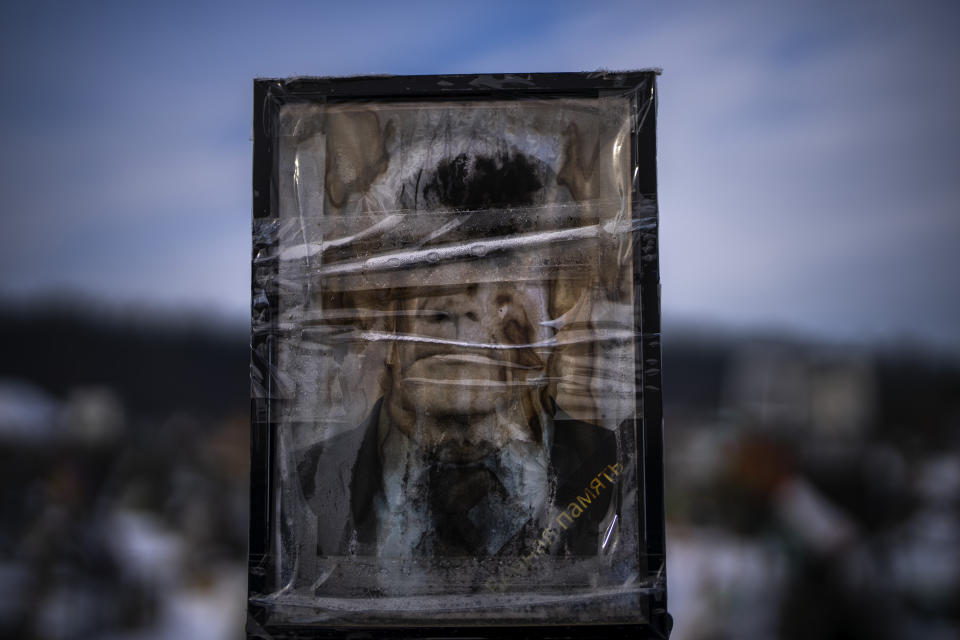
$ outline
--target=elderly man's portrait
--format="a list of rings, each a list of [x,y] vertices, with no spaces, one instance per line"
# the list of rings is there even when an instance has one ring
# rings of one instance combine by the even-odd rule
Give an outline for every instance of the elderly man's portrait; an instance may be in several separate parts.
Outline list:
[[[549,593],[611,591],[610,615],[629,620],[638,597],[643,524],[638,495],[636,344],[631,142],[630,99],[614,96],[523,100],[291,103],[280,109],[277,127],[277,276],[279,305],[274,396],[280,400],[271,419],[277,432],[277,570],[288,603],[334,607],[361,596],[395,603],[402,597],[414,610],[429,598],[491,604],[491,612],[521,594],[542,593],[544,611],[556,606]],[[451,620],[483,619],[483,608],[455,613]]]

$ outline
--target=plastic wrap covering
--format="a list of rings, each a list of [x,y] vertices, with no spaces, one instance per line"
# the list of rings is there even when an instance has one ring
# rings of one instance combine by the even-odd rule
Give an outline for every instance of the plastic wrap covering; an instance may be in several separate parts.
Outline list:
[[[359,629],[388,635],[416,627],[523,627],[620,630],[663,637],[670,629],[665,611],[659,370],[659,313],[654,156],[654,72],[586,75],[374,77],[256,82],[252,338],[253,452],[248,635],[256,638],[297,637]]]

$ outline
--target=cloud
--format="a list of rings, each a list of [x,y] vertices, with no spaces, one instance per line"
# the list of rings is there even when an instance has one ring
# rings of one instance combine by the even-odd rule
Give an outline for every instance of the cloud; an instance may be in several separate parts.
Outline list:
[[[960,86],[952,79],[960,48],[951,30],[959,10],[930,4],[799,7],[736,2],[671,5],[667,10],[632,4],[523,6],[506,3],[478,7],[432,3],[404,9],[382,4],[367,12],[302,4],[283,11],[249,5],[224,13],[200,6],[184,13],[155,7],[148,16],[121,7],[44,20],[32,8],[6,9],[3,79],[21,90],[0,108],[5,148],[0,163],[8,210],[0,226],[11,248],[0,258],[5,288],[27,290],[63,281],[113,295],[143,294],[170,301],[207,298],[239,312],[247,305],[251,78],[258,75],[582,70],[660,66],[659,153],[664,311],[667,315],[742,325],[775,324],[838,337],[908,333],[955,345],[960,297],[953,246],[960,237],[958,195]],[[56,72],[63,82],[38,82]]]
[[[475,66],[502,67],[510,62],[523,68],[630,68],[660,65],[659,154],[664,312],[669,316],[719,321],[740,325],[773,324],[839,337],[909,333],[957,346],[960,308],[953,243],[960,238],[960,218],[957,214],[958,128],[954,125],[960,97],[953,70],[959,49],[944,17],[929,7],[853,9],[842,5],[823,11],[723,3],[646,18],[644,9],[618,9],[572,17],[540,41],[526,42],[520,50],[492,52]]]

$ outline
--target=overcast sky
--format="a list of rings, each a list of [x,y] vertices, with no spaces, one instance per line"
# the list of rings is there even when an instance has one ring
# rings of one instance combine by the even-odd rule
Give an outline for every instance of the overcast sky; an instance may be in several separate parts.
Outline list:
[[[775,327],[841,339],[908,337],[960,349],[960,174],[960,3],[812,3],[785,9],[782,3],[430,3],[354,3],[174,4],[3,3],[0,13],[2,207],[0,296],[72,291],[119,301],[214,311],[243,319],[248,306],[252,79],[258,76],[547,71],[661,67],[659,114],[661,232],[663,309],[668,322],[693,321],[739,327]]]

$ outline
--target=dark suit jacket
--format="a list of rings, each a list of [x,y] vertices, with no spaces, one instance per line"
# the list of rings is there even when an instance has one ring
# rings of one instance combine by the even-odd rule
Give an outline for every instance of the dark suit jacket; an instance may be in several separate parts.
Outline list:
[[[317,556],[345,554],[356,531],[354,552],[363,555],[375,555],[378,521],[373,497],[381,490],[382,469],[377,446],[377,431],[382,398],[362,426],[304,450],[298,458],[297,473],[304,497],[317,518]],[[550,459],[551,472],[557,480],[556,507],[565,508],[588,488],[591,481],[609,465],[619,461],[615,434],[609,430],[573,419],[560,412],[554,419],[554,438]],[[606,487],[575,522],[561,533],[564,553],[575,555],[596,555],[600,522],[607,513],[611,499],[618,491],[606,482]]]

